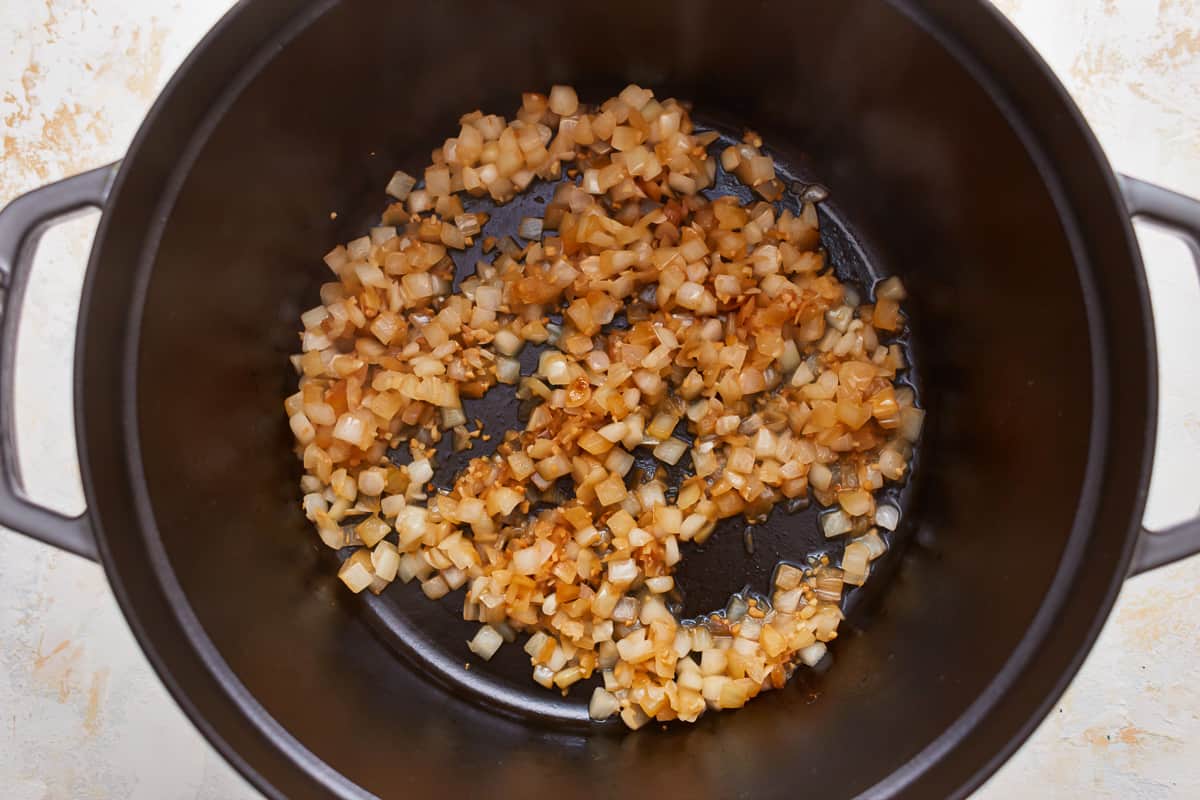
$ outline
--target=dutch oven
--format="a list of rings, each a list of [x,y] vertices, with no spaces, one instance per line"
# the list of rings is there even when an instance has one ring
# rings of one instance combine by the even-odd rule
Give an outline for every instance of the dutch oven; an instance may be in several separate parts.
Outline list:
[[[5,289],[0,378],[4,409],[0,523],[102,563],[126,617],[159,675],[196,725],[255,786],[272,797],[727,797],[961,796],[980,784],[1027,736],[1059,696],[1089,651],[1126,577],[1200,549],[1200,523],[1151,534],[1141,527],[1156,426],[1156,352],[1145,276],[1130,221],[1141,216],[1200,246],[1200,203],[1113,172],[1079,112],[1031,47],[987,4],[959,0],[729,3],[704,0],[514,3],[248,0],[237,5],[189,56],[152,108],[123,161],[28,193],[0,212],[0,261]],[[759,131],[780,159],[832,188],[826,229],[843,237],[835,244],[907,284],[921,402],[929,413],[903,531],[886,590],[860,605],[834,649],[834,667],[731,712],[638,732],[571,725],[439,673],[461,653],[465,622],[425,600],[390,607],[404,619],[380,633],[380,614],[336,583],[334,563],[303,520],[283,406],[301,310],[314,304],[325,251],[371,224],[393,169],[420,167],[463,111],[515,109],[521,91],[573,83],[586,101],[608,96],[631,81],[694,102],[698,110]],[[89,206],[103,209],[82,295],[75,361],[75,422],[88,511],[67,519],[23,497],[14,449],[11,395],[17,325],[37,234],[64,215]],[[426,638],[396,647],[396,629]]]

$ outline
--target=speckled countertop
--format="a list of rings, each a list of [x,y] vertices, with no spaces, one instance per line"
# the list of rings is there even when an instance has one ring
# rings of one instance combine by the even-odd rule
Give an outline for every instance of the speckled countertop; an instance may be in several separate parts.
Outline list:
[[[99,567],[0,529],[0,796],[8,800],[79,800],[91,798],[238,800],[259,797],[198,734],[162,688],[125,624]],[[1083,797],[1200,798],[1200,557],[1129,581],[1095,650],[1059,704],[1022,749],[976,796],[985,799]],[[120,158],[156,93],[190,49],[226,9],[230,0],[11,0],[0,6],[0,204],[41,184]],[[1200,197],[1200,0],[996,0],[997,5],[1037,47],[1082,107],[1116,169]],[[82,508],[71,426],[70,387],[73,322],[96,214],[54,229],[43,241],[22,330],[16,410],[27,480],[33,496],[64,511]],[[1148,522],[1159,526],[1185,517],[1198,506],[1197,463],[1200,456],[1200,363],[1193,343],[1200,341],[1200,290],[1184,247],[1161,233],[1139,230],[1147,261],[1160,336],[1162,420]]]

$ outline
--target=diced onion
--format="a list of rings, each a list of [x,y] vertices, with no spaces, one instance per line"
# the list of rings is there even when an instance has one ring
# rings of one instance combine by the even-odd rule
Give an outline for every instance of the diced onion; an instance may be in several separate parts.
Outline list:
[[[518,231],[518,235],[527,240],[537,240],[541,238],[543,230],[543,219],[535,217],[523,217],[520,221]]]
[[[444,578],[438,575],[425,581],[421,584],[421,588],[428,598],[434,600],[439,599],[447,594],[450,589]]]
[[[893,276],[880,282],[875,289],[875,293],[877,297],[898,302],[906,299],[907,295],[906,291],[899,277]]]
[[[885,542],[875,529],[871,529],[867,533],[855,540],[855,541],[864,545],[867,549],[869,559],[874,560],[882,556],[887,551],[887,546]]]
[[[640,611],[640,606],[637,600],[632,597],[627,596],[620,599],[617,603],[612,613],[612,618],[617,621],[627,623],[634,621],[638,618]]]
[[[688,448],[688,444],[681,440],[673,438],[668,438],[654,448],[653,453],[657,459],[671,465],[677,464]]]
[[[406,173],[400,171],[396,171],[386,187],[387,193],[397,199],[402,201],[406,200],[416,183],[416,179]]]
[[[810,667],[816,666],[824,657],[827,651],[826,645],[822,642],[816,642],[800,650],[799,655],[802,662]]]
[[[925,412],[921,409],[909,407],[901,410],[900,415],[900,425],[899,432],[902,437],[910,442],[915,442],[919,439],[924,420],[924,416]]]
[[[551,111],[561,116],[569,116],[575,113],[578,107],[578,100],[573,86],[556,85],[550,90],[548,104]]]
[[[861,489],[841,491],[838,496],[839,503],[849,516],[863,516],[870,512],[873,504],[870,493]]]
[[[622,585],[630,583],[638,577],[638,568],[631,558],[609,562],[607,574],[609,582],[618,585]]]
[[[358,593],[369,587],[374,579],[374,574],[369,551],[364,549],[359,549],[343,562],[338,572],[338,576],[352,592]]]
[[[876,507],[875,516],[875,521],[878,526],[887,530],[892,531],[896,530],[900,519],[900,511],[896,506],[889,504],[882,504]]]
[[[859,542],[852,542],[845,547],[842,560],[843,580],[847,583],[861,585],[866,579],[869,568],[870,556],[870,550],[866,544]]]
[[[589,717],[594,720],[599,721],[607,719],[620,711],[621,707],[620,701],[612,694],[601,687],[595,687],[589,703]]]
[[[408,472],[410,480],[414,483],[419,484],[425,483],[432,479],[433,475],[433,470],[430,462],[426,459],[421,459],[411,462],[408,466]]]
[[[592,690],[588,713],[598,720],[618,715],[633,730],[654,719],[694,721],[709,709],[731,709],[784,682],[797,662],[816,666],[837,634],[843,591],[867,580],[900,516],[894,503],[876,506],[874,493],[906,475],[925,418],[905,380],[905,290],[897,277],[880,281],[869,292],[838,280],[821,247],[819,204],[828,191],[810,186],[796,202],[776,204],[787,188],[758,135],[749,130],[737,144],[695,127],[688,105],[631,84],[600,106],[584,105],[569,85],[525,94],[515,117],[467,113],[418,175],[396,172],[385,187],[393,202],[368,234],[331,249],[323,259],[334,277],[320,288],[320,304],[302,312],[296,352],[288,357],[298,380],[282,404],[304,469],[302,510],[330,549],[352,548],[338,574],[352,591],[381,592],[399,577],[436,601],[462,588],[462,619],[481,624],[467,647],[485,661],[521,633],[537,684],[562,692],[600,670],[604,687]],[[825,508],[818,520],[826,537],[853,535],[837,559],[776,568],[769,598],[734,595],[722,612],[682,625],[667,606],[678,599],[674,571],[692,544],[703,545],[725,518],[755,524],[781,502],[794,512],[812,499]],[[491,211],[538,181],[559,182],[539,214],[485,237]],[[471,406],[499,382],[515,387],[516,430],[485,430]],[[475,449],[455,476],[433,483],[438,446],[448,435],[455,453]],[[715,187],[719,160],[756,198],[748,202]],[[523,377],[519,357],[527,341],[539,348],[536,371]],[[480,261],[461,264],[479,236]],[[497,216],[510,225],[520,211]]]
[[[475,635],[468,643],[468,648],[474,653],[486,661],[490,660],[504,642],[503,636],[489,625],[482,625]]]
[[[497,380],[502,383],[511,384],[516,384],[520,378],[521,366],[519,361],[515,358],[503,357],[496,358],[496,372]]]
[[[397,574],[401,558],[396,546],[386,541],[380,541],[371,553],[372,566],[376,577],[388,582],[393,581]]]
[[[665,593],[671,591],[674,587],[674,579],[670,576],[661,576],[646,579],[645,584],[650,591],[657,594]]]
[[[821,517],[821,522],[824,535],[828,538],[839,536],[849,532],[853,526],[850,518],[845,511],[840,509],[826,514]]]

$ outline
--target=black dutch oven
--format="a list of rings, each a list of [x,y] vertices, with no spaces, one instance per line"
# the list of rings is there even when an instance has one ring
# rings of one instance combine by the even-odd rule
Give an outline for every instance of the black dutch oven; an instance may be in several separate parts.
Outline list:
[[[959,0],[731,3],[715,2],[291,2],[249,0],[228,14],[185,62],[152,109],[123,162],[31,192],[0,212],[0,263],[6,288],[0,385],[4,402],[0,522],[103,564],[126,617],[160,676],[197,726],[255,786],[272,797],[625,797],[962,796],[981,783],[1031,733],[1088,653],[1126,576],[1200,550],[1200,523],[1151,534],[1141,528],[1155,432],[1156,360],[1150,305],[1131,217],[1158,222],[1200,248],[1200,203],[1113,173],[1078,111],[1031,47],[987,4]],[[780,161],[834,189],[825,213],[828,246],[873,274],[899,273],[910,290],[914,353],[928,419],[902,539],[885,591],[856,609],[830,669],[732,712],[638,733],[580,726],[501,674],[452,678],[447,663],[463,660],[464,629],[454,612],[395,587],[383,612],[344,591],[298,509],[297,473],[282,412],[299,311],[315,303],[321,253],[370,224],[393,168],[418,168],[464,110],[515,108],[521,90],[573,82],[586,100],[605,97],[632,80],[764,133]],[[16,330],[33,247],[42,228],[74,210],[103,209],[83,291],[75,365],[76,427],[88,512],[72,520],[38,507],[22,495],[13,444],[11,393]]]

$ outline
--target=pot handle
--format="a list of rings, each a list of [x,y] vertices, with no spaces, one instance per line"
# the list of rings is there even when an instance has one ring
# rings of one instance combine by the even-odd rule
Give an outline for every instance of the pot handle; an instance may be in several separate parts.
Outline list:
[[[52,183],[16,198],[0,211],[0,354],[0,523],[43,542],[93,560],[98,558],[95,539],[86,513],[71,518],[33,503],[24,494],[17,455],[13,409],[13,390],[17,337],[24,294],[30,275],[37,242],[47,228],[73,214],[90,208],[103,208],[117,170],[116,163]]]
[[[1160,226],[1183,240],[1188,246],[1200,270],[1200,201],[1140,180],[1121,175],[1118,179],[1127,208],[1131,216]],[[1138,574],[1200,552],[1200,513],[1192,519],[1161,531],[1150,531],[1143,526],[1135,549],[1130,574]]]

